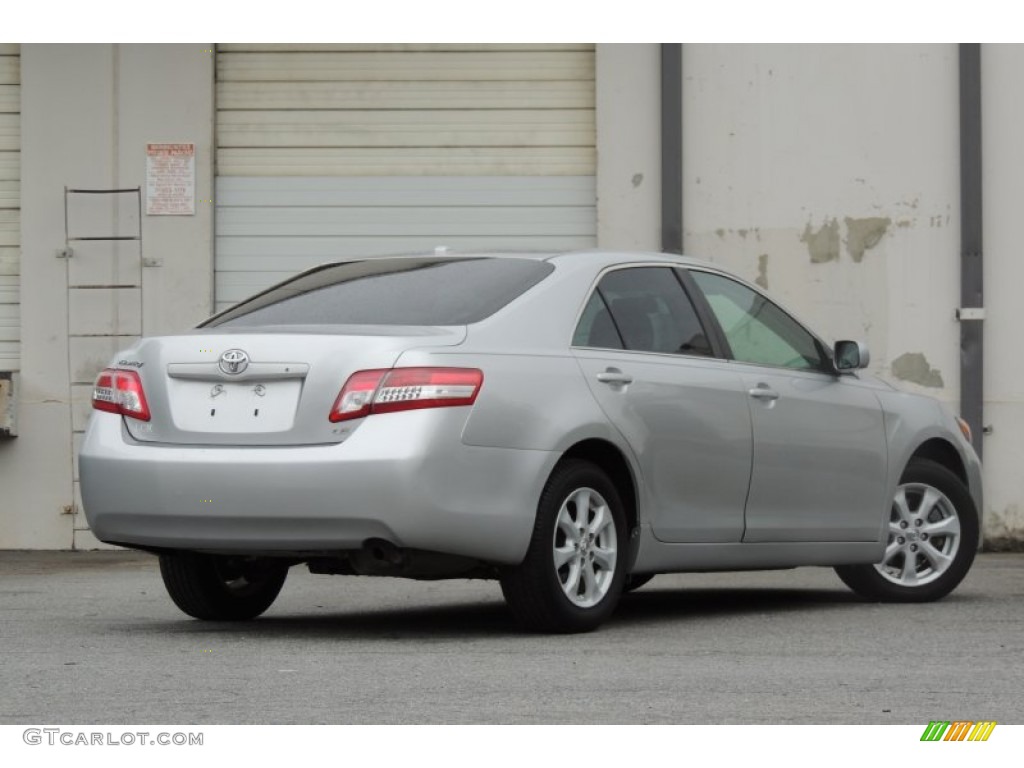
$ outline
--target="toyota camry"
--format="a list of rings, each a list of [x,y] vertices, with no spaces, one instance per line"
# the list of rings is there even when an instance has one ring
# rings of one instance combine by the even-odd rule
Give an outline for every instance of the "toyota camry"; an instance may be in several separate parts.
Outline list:
[[[864,599],[903,602],[936,600],[954,589],[970,568],[979,538],[980,468],[966,423],[934,399],[907,393],[865,373],[869,350],[857,340],[827,345],[761,290],[707,262],[668,255],[592,251],[557,254],[426,255],[367,259],[322,265],[265,290],[181,334],[143,339],[116,355],[95,381],[91,418],[79,458],[84,513],[99,540],[156,553],[167,592],[182,612],[203,620],[242,620],[257,617],[274,602],[291,567],[303,564],[316,574],[496,579],[514,616],[533,631],[590,631],[609,617],[622,593],[640,587],[656,573],[829,566]]]

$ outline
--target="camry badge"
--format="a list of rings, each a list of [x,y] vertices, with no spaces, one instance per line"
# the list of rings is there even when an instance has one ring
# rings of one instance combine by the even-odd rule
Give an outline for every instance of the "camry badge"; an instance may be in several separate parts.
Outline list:
[[[246,370],[249,364],[249,357],[247,353],[239,349],[226,350],[220,357],[219,362],[219,367],[225,374],[234,375],[239,374]]]

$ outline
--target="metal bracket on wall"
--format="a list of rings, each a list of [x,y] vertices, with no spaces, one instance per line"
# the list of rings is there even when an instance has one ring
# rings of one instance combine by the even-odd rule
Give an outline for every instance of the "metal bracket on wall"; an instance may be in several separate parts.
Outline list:
[[[983,321],[985,318],[985,309],[980,307],[973,307],[967,308],[957,308],[955,312],[956,319],[959,321]]]

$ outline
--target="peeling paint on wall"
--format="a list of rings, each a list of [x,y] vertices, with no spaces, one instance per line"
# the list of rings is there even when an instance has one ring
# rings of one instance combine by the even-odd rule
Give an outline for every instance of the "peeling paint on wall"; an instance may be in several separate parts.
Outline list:
[[[875,247],[885,234],[892,222],[890,218],[874,217],[855,219],[848,217],[844,219],[847,229],[847,237],[846,244],[848,253],[857,264],[862,261],[865,251]]]
[[[768,288],[767,272],[769,255],[767,254],[760,254],[758,257],[758,274],[754,282],[759,286],[767,290]]]
[[[812,229],[809,221],[799,241],[806,243],[810,257],[812,263],[823,263],[839,259],[840,249],[839,226],[837,219],[833,218],[830,222],[826,221],[815,233]]]
[[[922,353],[905,353],[892,361],[892,373],[896,378],[918,384],[925,387],[938,388],[944,387],[944,383],[939,370],[931,367]]]

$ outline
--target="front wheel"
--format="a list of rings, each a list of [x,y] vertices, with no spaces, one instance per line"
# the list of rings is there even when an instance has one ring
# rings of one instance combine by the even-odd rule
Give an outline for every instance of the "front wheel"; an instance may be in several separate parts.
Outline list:
[[[973,561],[979,538],[979,520],[973,501],[963,482],[947,468],[929,460],[913,459],[907,466],[893,499],[888,527],[888,541],[883,559],[879,564],[838,566],[835,570],[845,584],[866,599],[889,602],[926,602],[942,598],[954,589],[966,575]]]
[[[601,470],[589,462],[573,459],[564,461],[554,470],[541,496],[530,545],[524,560],[519,566],[508,570],[501,577],[502,591],[511,610],[524,625],[533,630],[563,633],[592,631],[610,616],[621,594],[625,577],[625,550],[627,541],[623,504],[615,487]]]
[[[288,565],[271,561],[252,558],[218,556],[187,552],[174,552],[160,555],[160,570],[167,592],[180,610],[196,619],[230,621],[252,619],[266,611],[279,594],[288,572]]]

